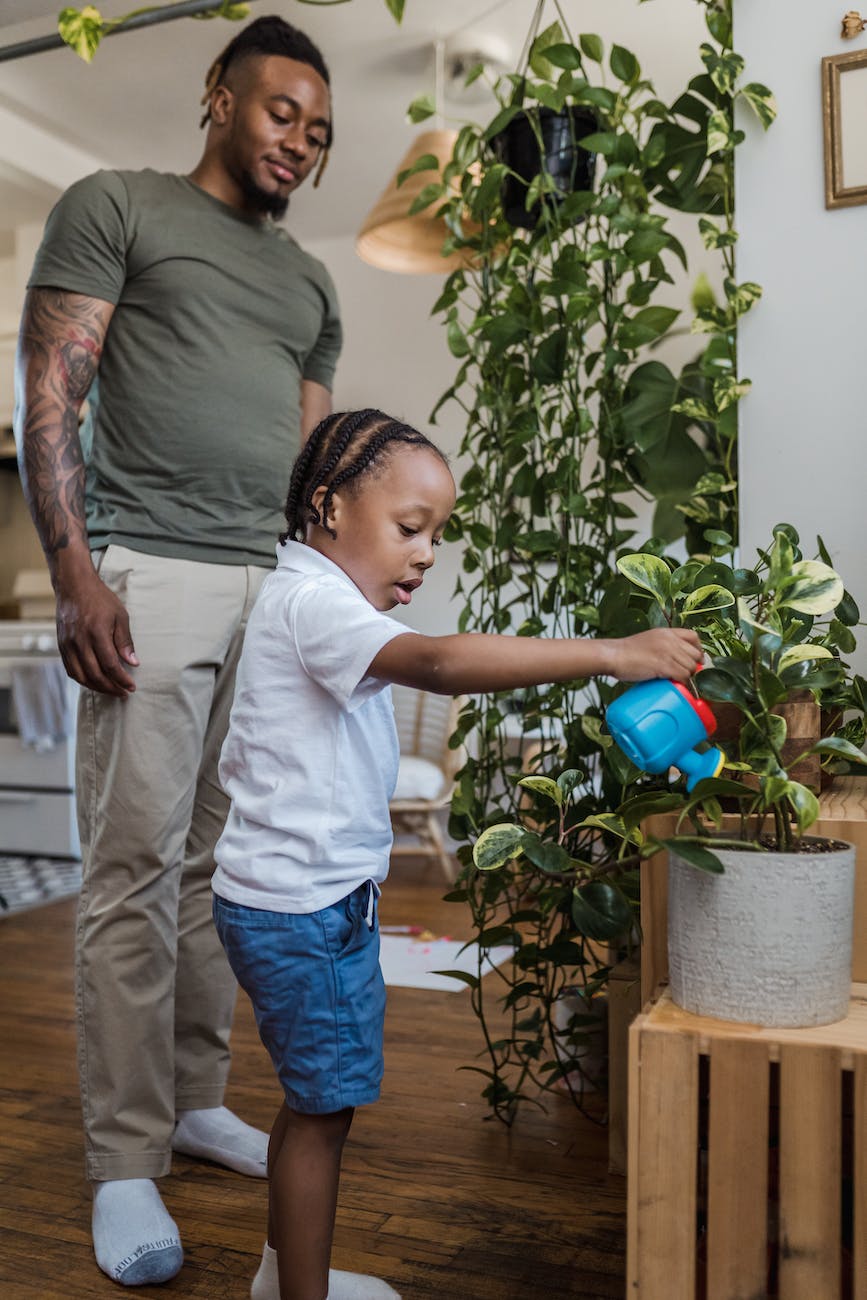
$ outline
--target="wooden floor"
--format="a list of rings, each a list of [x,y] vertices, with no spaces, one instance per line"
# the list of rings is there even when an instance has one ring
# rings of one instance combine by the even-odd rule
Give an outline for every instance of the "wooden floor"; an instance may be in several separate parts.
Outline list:
[[[485,1122],[486,1108],[479,1098],[480,1076],[456,1068],[473,1061],[481,1043],[466,992],[443,993],[397,988],[389,990],[385,1086],[380,1104],[359,1111],[346,1149],[334,1249],[334,1266],[382,1275],[408,1300],[596,1300],[624,1295],[625,1182],[606,1173],[606,1130],[577,1115],[567,1101],[555,1098],[544,1115],[529,1109],[510,1132],[497,1122]],[[84,1177],[75,1067],[71,972],[74,902],[65,901],[0,921],[0,1292],[2,1300],[95,1300],[121,1294],[94,1264],[89,1233],[89,1191]],[[187,1262],[172,1283],[127,1292],[144,1297],[188,1296],[212,1300],[245,1300],[261,1252],[266,1196],[265,1183],[176,1156],[172,1173],[159,1187],[181,1230]],[[428,867],[402,860],[387,883],[381,906],[382,923],[418,923],[439,934],[468,937],[467,918],[459,905],[441,903],[441,879]],[[268,1129],[280,1098],[245,999],[241,998],[236,1018],[233,1072],[227,1102],[247,1121]]]

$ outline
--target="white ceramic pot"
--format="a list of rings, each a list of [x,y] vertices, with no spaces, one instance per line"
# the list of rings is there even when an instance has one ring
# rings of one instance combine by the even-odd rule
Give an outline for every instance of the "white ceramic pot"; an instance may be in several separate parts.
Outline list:
[[[855,849],[849,844],[835,851],[791,853],[714,850],[726,868],[723,874],[710,874],[694,868],[671,852],[669,868],[668,939],[671,998],[692,1013],[771,1027],[805,1027],[835,1022],[847,1015],[850,993]]]

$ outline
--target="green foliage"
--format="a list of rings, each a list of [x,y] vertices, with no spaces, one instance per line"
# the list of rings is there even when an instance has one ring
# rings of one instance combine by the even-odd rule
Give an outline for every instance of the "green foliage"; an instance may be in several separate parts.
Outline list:
[[[739,318],[758,300],[758,286],[737,283],[734,264],[732,154],[739,138],[731,123],[743,65],[731,49],[729,0],[706,6],[710,42],[702,50],[705,71],[670,106],[661,101],[633,53],[587,32],[573,39],[555,22],[531,40],[527,66],[495,83],[498,107],[489,124],[464,124],[441,178],[432,178],[417,206],[443,218],[449,233],[443,252],[462,251],[465,265],[448,276],[435,307],[458,365],[453,384],[431,414],[454,402],[466,431],[461,450],[466,466],[448,536],[462,545],[460,630],[534,635],[621,636],[662,623],[670,601],[691,602],[685,616],[694,621],[727,616],[741,590],[715,573],[714,561],[731,549],[737,518],[736,452],[737,404],[749,384],[737,375],[735,341]],[[460,735],[474,734],[473,755],[461,773],[449,824],[465,867],[460,894],[479,934],[510,932],[516,959],[472,991],[487,1048],[486,1096],[497,1115],[509,1122],[521,1101],[559,1077],[562,1043],[552,1028],[554,1004],[564,989],[601,990],[608,970],[593,942],[609,944],[613,956],[628,948],[635,922],[637,863],[645,845],[640,825],[612,814],[641,789],[643,776],[604,732],[604,713],[615,687],[595,680],[471,700],[461,718]],[[705,244],[721,259],[724,301],[699,284],[694,303],[698,356],[677,375],[651,352],[679,323],[669,286],[687,258],[669,223],[672,209],[695,213]],[[581,146],[598,154],[594,188],[561,187],[544,166],[543,111],[591,111],[596,125],[574,132]],[[522,113],[539,146],[539,173],[525,187],[524,208],[539,219],[515,230],[504,217],[503,181],[514,178],[499,138]],[[633,560],[629,577],[614,564],[634,543],[634,493],[656,502],[653,537]],[[499,981],[510,1031],[492,1034],[485,988]],[[662,556],[666,542],[684,535],[692,566],[674,566]]]
[[[91,62],[103,38],[115,30],[121,28],[131,19],[145,13],[155,12],[164,9],[166,5],[147,5],[115,19],[104,19],[100,11],[89,3],[80,10],[70,7],[63,8],[58,17],[58,31],[64,42],[68,45],[86,62]],[[250,5],[239,0],[216,0],[213,8],[194,16],[198,18],[223,18],[233,21],[245,19],[250,13]]]
[[[156,12],[168,7],[164,4],[146,5],[114,19],[104,19],[99,9],[95,5],[87,4],[80,10],[73,7],[66,7],[58,14],[58,31],[64,42],[68,45],[86,62],[91,62],[104,36],[124,26],[129,20],[142,14]],[[213,7],[191,17],[203,19],[222,18],[234,21],[245,19],[250,15],[250,5],[243,0],[215,0]],[[385,0],[386,7],[399,24],[402,19],[406,0]],[[299,4],[330,5],[350,2],[350,0],[299,0]]]
[[[735,741],[726,743],[727,765],[735,779],[704,780],[672,802],[670,790],[643,802],[642,816],[678,809],[707,835],[717,821],[721,799],[735,800],[742,816],[741,839],[758,843],[770,817],[777,846],[788,851],[820,815],[816,794],[791,776],[791,770],[804,757],[818,753],[825,764],[867,764],[859,745],[864,742],[865,681],[851,671],[840,655],[841,632],[847,631],[839,615],[858,621],[858,612],[841,579],[825,560],[803,559],[797,530],[785,523],[776,526],[768,549],[760,551],[753,571],[738,570],[718,559],[710,565],[675,566],[674,562],[638,553],[621,557],[617,568],[641,593],[648,591],[666,624],[693,627],[701,637],[711,664],[694,678],[695,691],[712,705],[733,705],[742,718]],[[827,735],[784,760],[786,722],[777,710],[799,692],[812,692],[829,720]],[[708,847],[691,834],[670,840],[687,859],[703,869],[720,869]],[[665,568],[667,577],[654,569],[652,584],[648,577],[648,563]],[[642,854],[653,853],[659,846],[650,840],[641,847]],[[848,652],[855,648],[854,635],[843,636]],[[634,799],[618,810],[623,820]],[[702,582],[710,574],[713,584]]]

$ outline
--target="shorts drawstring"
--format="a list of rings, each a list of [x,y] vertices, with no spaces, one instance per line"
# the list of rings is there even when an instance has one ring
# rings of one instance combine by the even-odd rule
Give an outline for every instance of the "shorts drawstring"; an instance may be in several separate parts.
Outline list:
[[[374,930],[374,919],[375,903],[380,891],[374,880],[368,880],[368,897],[366,910],[364,918],[369,930]]]

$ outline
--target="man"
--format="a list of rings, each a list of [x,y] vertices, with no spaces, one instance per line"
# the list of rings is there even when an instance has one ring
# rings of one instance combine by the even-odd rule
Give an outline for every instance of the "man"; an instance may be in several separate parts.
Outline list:
[[[88,1175],[94,1183],[93,1246],[102,1271],[127,1286],[164,1281],[178,1273],[183,1257],[178,1231],[152,1180],[170,1171],[171,1148],[265,1177],[266,1139],[222,1106],[235,987],[211,919],[212,852],[228,807],[216,774],[246,617],[273,556],[289,473],[300,442],[331,408],[330,387],[341,340],[335,292],[327,272],[273,223],[285,213],[290,196],[325,159],[332,138],[329,75],[320,53],[304,34],[275,17],[256,20],[238,34],[209,70],[205,97],[207,134],[203,155],[190,176],[103,171],[71,187],[50,215],[28,288],[20,335],[17,418],[22,479],[57,594],[58,642],[68,673],[81,684],[76,782],[84,871],[75,956],[79,1057]],[[89,409],[79,436],[79,412],[86,397]]]

